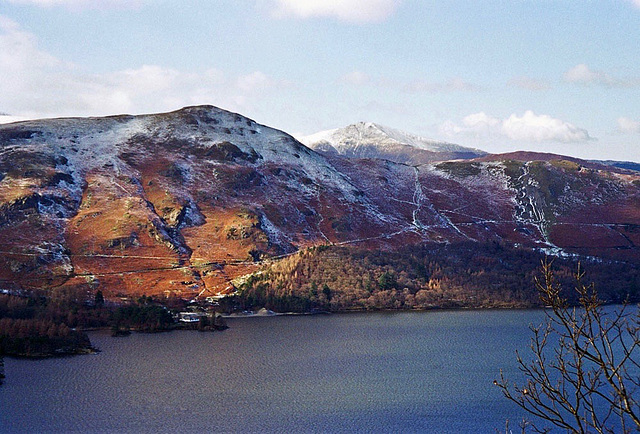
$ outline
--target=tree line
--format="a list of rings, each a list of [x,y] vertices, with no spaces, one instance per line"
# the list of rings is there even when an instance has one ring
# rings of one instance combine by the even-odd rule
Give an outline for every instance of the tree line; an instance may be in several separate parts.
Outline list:
[[[529,249],[519,248],[496,242],[481,244],[468,242],[456,244],[426,244],[406,247],[396,251],[372,251],[352,247],[322,246],[307,249],[266,267],[246,280],[240,287],[238,301],[243,308],[265,307],[277,311],[309,311],[314,309],[332,311],[387,309],[534,307],[542,305],[533,282],[545,253]],[[590,279],[601,289],[600,295],[608,304],[639,299],[640,270],[634,264],[593,261],[587,261]],[[578,259],[568,257],[555,260],[555,276],[561,284],[570,284]]]
[[[184,307],[186,301],[173,299],[157,300],[150,297],[141,297],[137,300],[125,302],[118,305],[106,303],[100,290],[92,293],[66,288],[20,295],[14,294],[0,294],[0,355],[12,355],[30,357],[40,357],[88,352],[93,350],[90,340],[84,330],[95,328],[111,328],[112,332],[117,332],[133,330],[147,332],[170,330],[175,326],[175,321],[167,305],[179,309]]]

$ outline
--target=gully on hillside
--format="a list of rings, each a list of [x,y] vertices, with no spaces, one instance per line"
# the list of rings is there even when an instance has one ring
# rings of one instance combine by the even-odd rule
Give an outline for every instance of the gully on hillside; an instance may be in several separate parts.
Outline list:
[[[312,246],[332,244],[392,252],[410,245],[496,242],[525,249],[553,249],[558,252],[636,264],[640,263],[640,174],[634,171],[558,156],[538,154],[489,155],[456,145],[437,143],[369,123],[359,127],[357,149],[377,149],[379,158],[354,158],[374,155],[342,152],[338,142],[354,144],[345,132],[326,135],[324,152],[316,152],[282,131],[275,130],[240,115],[209,106],[199,106],[162,114],[42,120],[0,125],[0,285],[8,289],[40,289],[93,293],[100,288],[107,297],[142,295],[202,297],[235,291],[234,279],[258,271],[266,259],[282,257]],[[429,160],[417,162],[406,156],[414,152]]]

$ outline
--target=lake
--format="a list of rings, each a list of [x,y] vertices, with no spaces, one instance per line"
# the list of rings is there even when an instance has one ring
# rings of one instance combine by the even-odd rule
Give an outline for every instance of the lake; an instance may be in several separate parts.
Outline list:
[[[5,359],[6,382],[0,388],[0,432],[395,432],[488,433],[503,432],[508,418],[515,433],[524,413],[507,401],[493,383],[502,368],[509,379],[519,379],[514,350],[526,350],[531,334],[529,324],[541,324],[545,314],[539,310],[467,310],[246,318],[228,320],[230,328],[224,332],[206,333],[183,331],[155,334],[138,334],[116,339],[103,332],[90,332],[91,341],[102,350],[100,354],[41,360]]]

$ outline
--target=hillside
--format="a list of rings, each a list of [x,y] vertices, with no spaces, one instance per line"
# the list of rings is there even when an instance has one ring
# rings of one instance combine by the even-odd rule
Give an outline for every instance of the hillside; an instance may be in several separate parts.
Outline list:
[[[326,244],[391,253],[407,246],[499,243],[520,249],[625,263],[635,267],[640,261],[640,173],[561,156],[520,154],[480,156],[476,159],[409,164],[382,158],[365,158],[313,151],[286,133],[259,124],[249,118],[210,106],[198,106],[163,114],[31,121],[0,125],[0,288],[10,290],[31,289],[92,294],[100,288],[107,298],[138,295],[201,297],[234,291],[243,277],[278,262],[267,262],[313,246]],[[466,150],[443,144],[426,151],[458,155]]]

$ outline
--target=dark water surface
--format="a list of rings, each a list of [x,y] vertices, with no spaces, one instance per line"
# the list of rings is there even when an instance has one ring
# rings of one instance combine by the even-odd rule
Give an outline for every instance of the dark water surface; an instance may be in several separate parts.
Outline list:
[[[493,433],[504,428],[508,418],[514,430],[524,414],[503,398],[493,383],[502,367],[508,377],[518,379],[514,350],[526,350],[531,333],[527,326],[543,322],[544,312],[533,310],[492,310],[349,314],[235,319],[229,320],[230,329],[223,332],[205,333],[183,331],[157,334],[135,334],[121,339],[101,332],[90,333],[91,341],[103,351],[99,354],[56,359],[37,360],[5,359],[6,382],[0,388],[0,432],[378,432]]]

